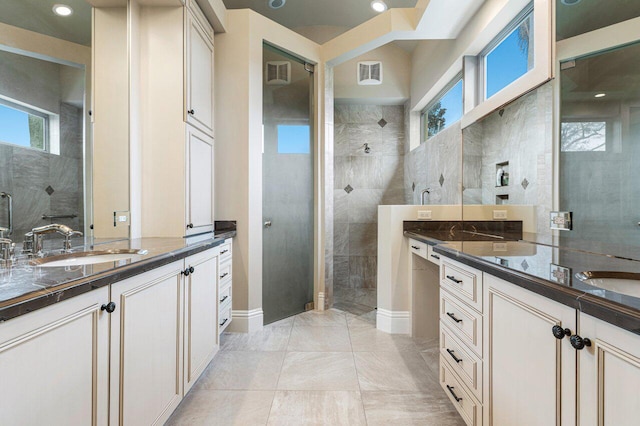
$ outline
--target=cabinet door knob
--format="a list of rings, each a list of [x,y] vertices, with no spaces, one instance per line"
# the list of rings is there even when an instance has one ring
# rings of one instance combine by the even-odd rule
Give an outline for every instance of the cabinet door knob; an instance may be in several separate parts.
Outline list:
[[[567,328],[563,329],[562,327],[558,325],[554,325],[552,328],[552,332],[555,338],[556,338],[560,340],[564,338],[566,336],[571,336],[571,330]]]
[[[189,276],[190,274],[191,273],[189,268],[186,269],[181,272],[184,276]]]
[[[191,109],[186,112],[190,115],[194,115],[195,113],[196,112],[192,109]]]
[[[189,273],[193,273],[195,272],[195,268],[192,266],[191,265],[188,269]]]
[[[116,308],[116,304],[113,302],[109,302],[108,304],[104,304],[101,306],[101,310],[105,311],[108,313],[112,313],[114,312]]]
[[[193,223],[190,223],[186,225],[187,228],[192,229],[194,227]]]
[[[453,319],[456,323],[459,323],[463,321],[464,320],[456,318],[454,314],[449,312],[447,312],[446,315]]]
[[[573,347],[577,350],[582,350],[586,346],[591,346],[591,342],[590,339],[586,338],[582,338],[582,337],[578,335],[574,335],[570,337],[570,342]]]

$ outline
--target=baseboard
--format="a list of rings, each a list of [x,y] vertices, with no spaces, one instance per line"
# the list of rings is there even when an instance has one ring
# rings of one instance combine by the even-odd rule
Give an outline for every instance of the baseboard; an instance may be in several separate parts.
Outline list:
[[[391,311],[378,308],[376,319],[377,329],[392,334],[410,334],[411,330],[411,319],[409,311]]]
[[[263,310],[259,308],[258,309],[248,310],[232,310],[232,320],[227,329],[227,331],[233,332],[246,333],[262,330],[263,326]]]
[[[318,292],[318,296],[317,298],[318,302],[316,306],[316,310],[324,311],[325,309],[325,293],[323,292]]]

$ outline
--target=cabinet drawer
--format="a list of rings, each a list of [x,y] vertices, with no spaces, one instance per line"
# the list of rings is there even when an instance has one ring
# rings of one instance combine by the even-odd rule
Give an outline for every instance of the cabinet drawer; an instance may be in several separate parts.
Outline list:
[[[440,270],[440,278],[441,286],[450,292],[462,301],[475,309],[479,312],[482,312],[482,273],[475,269],[449,259],[443,259]]]
[[[232,277],[232,264],[229,260],[225,262],[221,262],[219,268],[218,272],[219,284],[220,288],[227,284],[227,283],[231,281]]]
[[[443,359],[448,363],[450,368],[454,371],[478,400],[482,403],[482,380],[483,374],[482,361],[457,338],[452,333],[445,325],[441,324],[440,329],[440,352]]]
[[[219,306],[221,307],[225,305],[229,302],[231,301],[232,294],[231,291],[232,287],[231,285],[231,281],[227,283],[220,289],[218,297],[219,301]]]
[[[221,333],[228,327],[232,319],[232,307],[230,303],[226,307],[221,310],[219,314],[219,319],[218,323],[219,327],[219,331],[217,332]]]
[[[477,426],[482,424],[482,406],[471,395],[468,389],[450,369],[447,362],[440,356],[440,383],[443,389],[464,420],[467,425],[472,426]]]
[[[454,297],[447,292],[441,289],[440,294],[440,317],[442,324],[446,325],[460,340],[479,356],[482,356],[482,316],[477,312],[456,301]]]
[[[435,246],[427,245],[427,260],[428,260],[437,265],[440,265],[440,261],[441,255],[435,252],[434,253],[433,247]]]
[[[233,240],[229,239],[224,241],[224,243],[219,246],[218,245],[219,251],[219,257],[221,262],[222,262],[228,259],[231,259],[232,255],[232,241]]]
[[[425,259],[427,259],[428,244],[412,239],[409,239],[409,247],[411,252]]]

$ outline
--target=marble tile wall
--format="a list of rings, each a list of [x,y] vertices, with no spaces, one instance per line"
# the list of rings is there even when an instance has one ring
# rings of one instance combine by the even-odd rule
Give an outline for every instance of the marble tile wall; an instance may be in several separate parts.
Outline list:
[[[404,165],[405,127],[403,106],[350,105],[336,105],[334,121],[334,211],[334,252],[333,279],[335,300],[354,303],[372,308],[376,306],[377,245],[377,205],[396,205],[405,203],[404,186]],[[370,153],[365,152],[365,142],[370,148]]]
[[[82,110],[68,104],[60,103],[60,156],[42,151],[5,144],[0,144],[0,190],[13,195],[13,208],[14,230],[12,239],[20,244],[23,235],[34,227],[53,222],[41,219],[43,214],[78,214],[76,219],[56,219],[54,223],[60,223],[70,226],[74,229],[83,231],[84,225],[83,168],[83,139]],[[0,199],[0,226],[6,227],[8,222],[6,199]],[[49,186],[54,191],[50,194],[46,191]]]
[[[552,120],[553,90],[551,83],[547,83],[477,123],[464,129],[464,204],[496,204],[497,195],[508,195],[508,204],[537,205],[537,232],[541,235],[548,235],[550,231],[548,223],[552,202],[552,160],[553,126]],[[509,162],[509,186],[496,187],[496,163]]]

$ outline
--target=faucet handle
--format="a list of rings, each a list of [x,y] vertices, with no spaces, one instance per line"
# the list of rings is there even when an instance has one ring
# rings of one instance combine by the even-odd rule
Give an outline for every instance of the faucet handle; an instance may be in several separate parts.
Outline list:
[[[8,232],[9,230],[8,228],[0,227],[0,239],[3,238],[4,238],[5,232]]]
[[[62,251],[66,253],[71,251],[71,237],[76,236],[83,236],[83,233],[79,231],[73,231],[72,229],[72,231],[65,234],[64,237],[64,244],[63,249]]]

